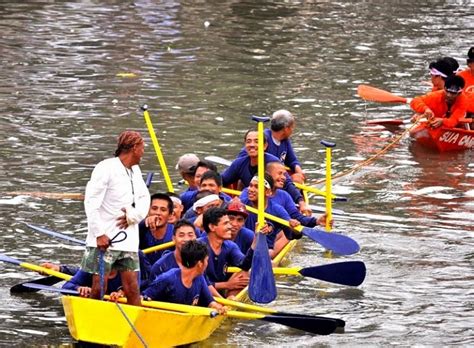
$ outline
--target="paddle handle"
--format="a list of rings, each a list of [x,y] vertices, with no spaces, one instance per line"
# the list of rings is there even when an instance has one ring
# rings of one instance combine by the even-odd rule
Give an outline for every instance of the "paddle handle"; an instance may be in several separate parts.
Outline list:
[[[332,211],[332,201],[331,197],[332,193],[332,175],[331,171],[332,163],[332,150],[337,144],[323,140],[320,142],[326,149],[326,195],[325,199],[326,211],[326,221],[325,228],[327,232],[331,231]]]
[[[160,166],[169,192],[175,192],[171,181],[161,149],[152,124],[148,110],[148,106],[144,104],[141,108],[143,112],[144,118],[154,147],[157,157]]]

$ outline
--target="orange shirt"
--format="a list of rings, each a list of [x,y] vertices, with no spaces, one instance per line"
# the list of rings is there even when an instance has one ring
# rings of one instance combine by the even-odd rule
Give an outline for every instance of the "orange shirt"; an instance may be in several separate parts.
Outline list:
[[[449,119],[445,117],[448,107],[445,98],[446,94],[444,90],[432,92],[422,96],[416,97],[410,103],[411,108],[416,112],[421,114],[425,112],[428,108],[432,110],[436,118],[443,118],[443,126],[445,127],[452,128],[456,126],[461,118],[465,118],[467,103],[466,96],[462,94],[458,96],[455,102],[451,107]]]
[[[463,90],[466,93],[474,93],[474,74],[472,73],[470,68],[468,68],[458,73],[457,74],[457,75],[462,77],[463,78],[465,82],[465,86]]]

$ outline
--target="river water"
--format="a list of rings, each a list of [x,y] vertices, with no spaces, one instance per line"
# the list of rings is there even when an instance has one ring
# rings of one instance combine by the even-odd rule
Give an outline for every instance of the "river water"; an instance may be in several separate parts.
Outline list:
[[[13,191],[82,192],[95,164],[113,153],[115,138],[125,128],[141,130],[148,142],[141,171],[155,173],[152,192],[167,190],[138,106],[147,103],[174,184],[180,179],[174,167],[178,157],[187,152],[233,158],[241,147],[244,132],[253,126],[250,115],[268,115],[280,108],[290,109],[298,118],[293,143],[310,180],[321,180],[324,176],[324,150],[318,141],[325,139],[338,143],[333,153],[333,173],[348,171],[366,158],[374,158],[358,170],[335,181],[334,192],[349,197],[349,202],[334,205],[347,213],[336,218],[336,229],[356,239],[363,249],[353,257],[326,259],[317,244],[301,241],[291,260],[294,265],[309,266],[349,259],[365,261],[368,271],[366,281],[356,289],[306,279],[284,278],[278,281],[279,298],[272,305],[282,310],[340,317],[346,320],[346,333],[324,337],[308,335],[273,324],[257,322],[228,322],[200,346],[404,346],[472,346],[474,342],[474,237],[474,175],[473,152],[439,154],[415,146],[404,136],[383,157],[376,154],[397,137],[394,133],[365,128],[364,121],[382,117],[407,119],[411,114],[407,106],[363,102],[356,94],[357,85],[365,83],[409,97],[429,91],[427,64],[436,57],[451,55],[464,67],[467,50],[473,45],[474,4],[467,1],[258,1],[106,1],[55,2],[49,1],[1,2],[0,7],[0,97],[1,103],[0,124],[0,252],[23,261],[79,263],[82,248],[31,232],[24,223],[34,223],[84,239],[86,224],[82,201],[8,194]],[[10,295],[9,287],[38,276],[14,265],[0,263],[0,346],[72,346],[59,297],[49,293]],[[312,204],[324,205],[323,201],[313,197]],[[176,191],[185,189],[175,184]]]

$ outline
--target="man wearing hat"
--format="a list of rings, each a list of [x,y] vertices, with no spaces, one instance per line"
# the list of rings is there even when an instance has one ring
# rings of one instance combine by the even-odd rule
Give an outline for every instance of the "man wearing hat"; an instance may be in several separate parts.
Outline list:
[[[458,62],[454,58],[450,57],[444,57],[438,59],[434,61],[429,64],[429,70],[431,77],[431,81],[433,86],[432,88],[432,92],[444,89],[446,79],[450,76],[454,75],[459,66]]]
[[[242,253],[246,254],[252,243],[255,235],[254,231],[245,227],[245,222],[248,215],[247,209],[243,203],[239,199],[235,198],[228,203],[226,208],[232,228],[231,229],[231,240],[235,242],[239,247]]]
[[[458,76],[461,76],[464,80],[465,81],[464,92],[467,94],[474,94],[474,46],[469,49],[467,56],[468,54],[467,63],[467,68],[464,70],[458,73]]]
[[[457,126],[460,119],[466,117],[467,103],[467,97],[461,93],[464,86],[464,81],[462,77],[456,75],[452,75],[447,78],[445,82],[444,90],[437,91],[429,93],[423,96],[415,97],[410,104],[411,107],[415,112],[428,119],[428,123],[430,127],[435,128],[442,126],[449,128],[453,128]],[[415,116],[416,120],[419,116]]]

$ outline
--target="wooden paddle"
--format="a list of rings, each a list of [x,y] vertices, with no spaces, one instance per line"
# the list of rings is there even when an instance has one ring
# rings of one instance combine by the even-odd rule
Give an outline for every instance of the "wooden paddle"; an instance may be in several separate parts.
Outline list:
[[[57,232],[41,227],[30,224],[25,224],[30,228],[36,231],[58,238],[66,240],[72,242],[76,244],[85,246],[85,242],[58,232]],[[165,243],[144,249],[141,251],[146,254],[170,248],[175,246],[175,243],[172,241]]]
[[[317,228],[312,228],[304,227],[300,225],[293,229],[303,234],[327,249],[331,250],[337,254],[342,255],[350,255],[356,253],[360,250],[360,247],[356,241],[349,237],[338,233],[328,233]],[[267,213],[263,215],[268,219],[278,223],[289,228],[289,222],[283,219]],[[256,209],[250,206],[246,205],[247,210],[255,214],[258,213]]]
[[[370,101],[386,103],[409,103],[411,100],[394,94],[390,92],[374,87],[367,85],[362,85],[362,84],[358,86],[357,92],[360,97],[365,100]]]
[[[280,316],[301,317],[316,317],[311,315],[306,314],[290,313],[279,311],[268,307],[264,307],[252,304],[242,303],[244,302],[235,301],[224,298],[215,298],[216,302],[228,306],[236,308],[243,310],[268,314],[272,314]],[[330,319],[335,320],[339,328],[345,328],[345,321],[341,319],[334,318],[330,318],[315,316],[319,318]]]
[[[366,274],[366,268],[364,263],[360,261],[344,261],[346,262],[341,262],[316,266],[303,268],[301,267],[293,267],[289,268],[283,267],[274,267],[272,272],[276,275],[290,275],[308,277],[333,283],[350,286],[358,286],[364,281]],[[235,273],[241,271],[239,267],[229,267],[225,270],[229,273]]]
[[[333,333],[341,323],[341,319],[335,319],[316,316],[302,315],[295,316],[287,315],[280,315],[276,313],[268,315],[255,313],[241,312],[233,310],[228,310],[225,315],[232,318],[251,320],[260,320],[280,324],[300,330],[321,335],[327,335]],[[218,315],[215,311],[210,308],[180,304],[156,301],[142,301],[142,306],[159,309],[205,316],[213,318]],[[74,290],[61,289],[53,287],[36,284],[30,284],[26,283],[25,286],[30,286],[34,289],[58,292],[65,294],[76,295],[80,294]],[[126,298],[120,298],[118,302],[126,303]],[[111,299],[106,294],[103,299]],[[91,301],[98,301],[91,299]]]
[[[261,117],[253,116],[252,119],[258,123],[258,209],[257,213],[258,219],[256,230],[256,245],[253,256],[248,289],[250,299],[255,302],[260,303],[269,303],[276,299],[277,293],[275,279],[272,270],[272,264],[269,252],[266,236],[260,232],[265,224],[264,214],[265,204],[264,169],[264,128],[263,123],[269,121],[269,117]]]
[[[143,112],[144,117],[154,148],[157,156],[158,162],[160,166],[169,192],[175,192],[169,175],[163,155],[154,130],[153,125],[150,118],[147,105],[143,105],[141,108]]]

